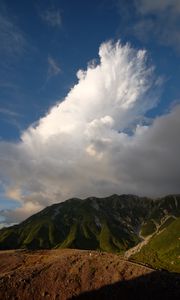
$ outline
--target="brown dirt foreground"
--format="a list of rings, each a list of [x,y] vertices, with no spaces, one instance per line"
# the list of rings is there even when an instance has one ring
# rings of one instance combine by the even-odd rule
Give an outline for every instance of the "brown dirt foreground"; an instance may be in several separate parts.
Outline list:
[[[29,251],[13,250],[15,251],[0,251],[0,300],[36,300],[47,299],[51,300],[82,299],[154,299],[180,299],[180,275],[161,271],[154,271],[153,269],[123,260],[120,256],[113,254],[90,251],[66,249],[64,250],[51,250]]]

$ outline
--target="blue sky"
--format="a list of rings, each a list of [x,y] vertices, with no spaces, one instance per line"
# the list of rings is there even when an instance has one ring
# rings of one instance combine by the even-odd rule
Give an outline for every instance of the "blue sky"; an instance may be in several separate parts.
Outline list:
[[[49,112],[50,108],[61,102],[79,80],[76,76],[77,71],[81,69],[86,70],[88,64],[94,60],[99,63],[98,51],[101,44],[110,40],[116,43],[119,39],[124,46],[128,41],[133,49],[147,49],[148,65],[155,66],[154,74],[161,84],[156,92],[157,99],[154,105],[148,105],[139,124],[144,124],[144,120],[154,120],[158,117],[166,115],[179,103],[180,95],[179,81],[180,75],[180,5],[178,0],[171,0],[151,2],[147,0],[99,0],[95,1],[71,0],[46,0],[31,1],[13,0],[0,1],[0,7],[0,129],[0,136],[1,144],[8,142],[8,155],[5,159],[4,149],[1,154],[3,162],[8,159],[9,161],[18,159],[12,150],[22,139],[22,135],[30,126],[35,128],[41,118]],[[13,209],[28,202],[27,195],[30,197],[32,190],[23,183],[23,188],[19,180],[13,186],[11,175],[1,175],[1,192],[0,209]],[[7,192],[8,186],[21,198],[20,205],[18,200],[10,197],[11,192]],[[50,203],[45,201],[39,203],[36,199],[38,209]],[[64,192],[60,200],[71,195],[70,191]],[[91,156],[95,151],[91,144],[88,149]],[[126,189],[125,192],[134,191],[132,187]],[[81,192],[71,189],[79,196]],[[129,128],[123,128],[124,132],[128,133]],[[149,194],[149,188],[142,192]],[[116,188],[113,184],[109,192]],[[139,192],[138,182],[135,191]],[[95,187],[94,193],[100,195]],[[48,191],[50,198],[54,196]],[[158,193],[163,194],[163,188]],[[63,174],[66,178],[66,169]],[[107,189],[103,193],[108,193]],[[168,189],[172,192],[173,188]],[[6,169],[6,165],[2,167]]]
[[[155,110],[152,111],[153,115],[163,113],[169,106],[172,101],[177,101],[179,97],[179,83],[180,69],[179,58],[180,52],[176,49],[176,45],[161,44],[158,36],[154,37],[148,31],[146,38],[138,39],[131,29],[141,18],[133,8],[132,1],[108,1],[104,0],[94,1],[30,1],[26,2],[22,1],[8,1],[1,1],[1,21],[2,33],[0,51],[1,59],[0,82],[0,135],[1,139],[10,140],[14,140],[18,139],[21,131],[28,127],[31,123],[35,122],[58,100],[64,97],[72,86],[76,81],[76,71],[80,68],[85,68],[87,62],[97,57],[99,45],[104,41],[111,39],[120,39],[124,42],[129,42],[136,47],[144,48],[148,49],[150,57],[156,67],[157,73],[161,74],[165,80],[161,102]],[[57,72],[50,65],[50,58],[57,66]],[[19,41],[15,39],[18,35]],[[125,12],[130,16],[126,17]],[[153,19],[152,15],[149,19]],[[51,18],[54,19],[54,24]]]

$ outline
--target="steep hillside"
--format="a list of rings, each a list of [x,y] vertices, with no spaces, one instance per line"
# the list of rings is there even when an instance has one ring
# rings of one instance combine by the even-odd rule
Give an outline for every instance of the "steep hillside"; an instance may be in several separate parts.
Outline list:
[[[158,230],[160,226],[164,226],[165,227],[172,222],[175,218],[180,216],[180,196],[170,195],[172,196],[167,196],[163,198],[155,200],[155,204],[149,214],[148,218],[143,225],[141,229],[141,236],[145,237],[151,234],[152,234]]]
[[[150,265],[156,268],[163,268],[172,271],[176,272],[180,272],[180,218],[176,218],[178,219],[173,220],[169,225],[168,222],[159,228],[158,232],[152,236],[150,240],[140,251],[130,257],[133,259],[136,261],[145,263]]]
[[[63,203],[53,205],[47,208],[18,225],[0,230],[0,249],[24,248],[33,249],[56,248],[99,249],[104,251],[115,252],[123,251],[127,249],[140,241],[140,239],[137,233],[141,224],[146,218],[154,203],[152,200],[129,195],[124,195],[120,196],[114,195],[105,199],[89,198],[85,200],[75,199],[70,199]]]
[[[161,259],[158,259],[162,262],[168,259],[168,269],[170,261],[172,266],[177,264],[174,262],[173,253],[179,249],[163,253],[163,247],[168,248],[170,239],[179,245],[178,235],[179,229],[176,219],[180,216],[180,196],[174,195],[155,200],[131,195],[113,195],[106,198],[97,198],[93,197],[83,200],[74,198],[59,204],[55,204],[32,216],[18,225],[6,228],[0,230],[0,249],[41,249],[64,248],[89,249],[120,253],[123,254],[127,249],[131,248],[141,242],[142,240],[153,236],[146,248],[149,247],[151,253],[160,247],[158,242],[161,237],[163,239]],[[140,253],[135,258],[142,262],[146,262],[153,265],[152,260],[145,260]],[[161,230],[168,228],[165,232]]]

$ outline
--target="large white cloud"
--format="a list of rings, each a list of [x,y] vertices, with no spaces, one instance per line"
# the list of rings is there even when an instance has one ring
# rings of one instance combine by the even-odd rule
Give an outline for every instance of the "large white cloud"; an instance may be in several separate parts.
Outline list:
[[[155,80],[153,73],[154,68],[148,65],[146,52],[142,50],[135,50],[129,45],[108,42],[101,45],[99,52],[100,62],[96,65],[91,63],[85,71],[77,71],[78,82],[70,91],[66,98],[51,109],[45,117],[41,119],[35,127],[31,126],[22,134],[20,142],[16,144],[0,142],[0,175],[1,181],[6,191],[7,196],[20,201],[22,206],[13,212],[3,212],[9,222],[20,220],[49,204],[62,201],[70,197],[84,197],[94,195],[101,196],[113,193],[133,193],[153,196],[180,191],[180,164],[177,156],[180,151],[180,142],[178,142],[178,132],[180,128],[180,108],[175,109],[167,115],[156,119],[151,126],[142,126],[146,111],[156,105],[158,98],[159,80]]]

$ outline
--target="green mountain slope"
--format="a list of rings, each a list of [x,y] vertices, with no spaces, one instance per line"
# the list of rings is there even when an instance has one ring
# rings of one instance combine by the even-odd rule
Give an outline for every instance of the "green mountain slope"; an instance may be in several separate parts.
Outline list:
[[[104,251],[119,252],[123,251],[137,243],[140,239],[137,234],[137,229],[146,216],[153,203],[152,200],[129,195],[124,195],[120,196],[114,195],[105,199],[89,198],[85,200],[75,199],[71,199],[59,204],[55,204],[34,215],[18,225],[0,230],[0,249],[23,248],[33,249],[48,248],[68,248],[91,249],[99,249]]]
[[[116,252],[123,251],[137,243],[140,239],[136,232],[141,223],[147,215],[149,210],[153,204],[152,200],[129,195],[124,195],[120,196],[115,195],[103,199],[93,198],[89,198],[85,200],[75,199],[71,199],[59,204],[55,204],[34,215],[18,225],[0,230],[0,249],[23,248],[35,249],[44,248],[62,248],[99,249],[105,251],[111,251]]]
[[[172,271],[176,272],[180,272],[180,218],[177,218],[170,223],[165,226],[161,227],[157,233],[153,235],[148,244],[144,246],[141,250],[131,257],[131,259],[148,264],[155,268],[163,268]]]
[[[158,257],[159,261],[163,262],[168,258],[170,262],[178,257],[173,258],[173,247],[167,251],[163,252],[164,248],[168,249],[166,244],[170,245],[169,236],[170,234],[173,241],[177,240],[177,236],[172,234],[173,230],[177,234],[178,226],[175,220],[180,216],[180,196],[174,195],[155,200],[131,195],[113,195],[106,198],[97,198],[93,197],[83,200],[75,198],[66,201],[62,203],[53,205],[32,216],[20,224],[0,230],[0,249],[17,249],[15,248],[36,249],[67,248],[90,249],[112,252],[123,253],[128,249],[136,245],[144,238],[153,233],[154,237],[147,246],[150,252],[155,251],[160,247],[161,253]],[[141,256],[135,256],[134,259],[153,264],[153,260],[146,261],[140,251]],[[158,243],[160,237],[164,241],[161,248]],[[161,232],[157,235],[158,230]],[[176,253],[179,248],[175,249]]]
[[[175,219],[173,218],[176,217],[180,216],[180,197],[176,195],[170,195],[172,196],[167,196],[163,198],[155,200],[155,204],[149,214],[148,218],[143,224],[141,228],[141,236],[145,237],[154,233],[155,233],[159,226],[165,226]],[[170,216],[169,217],[169,218],[166,217]]]

